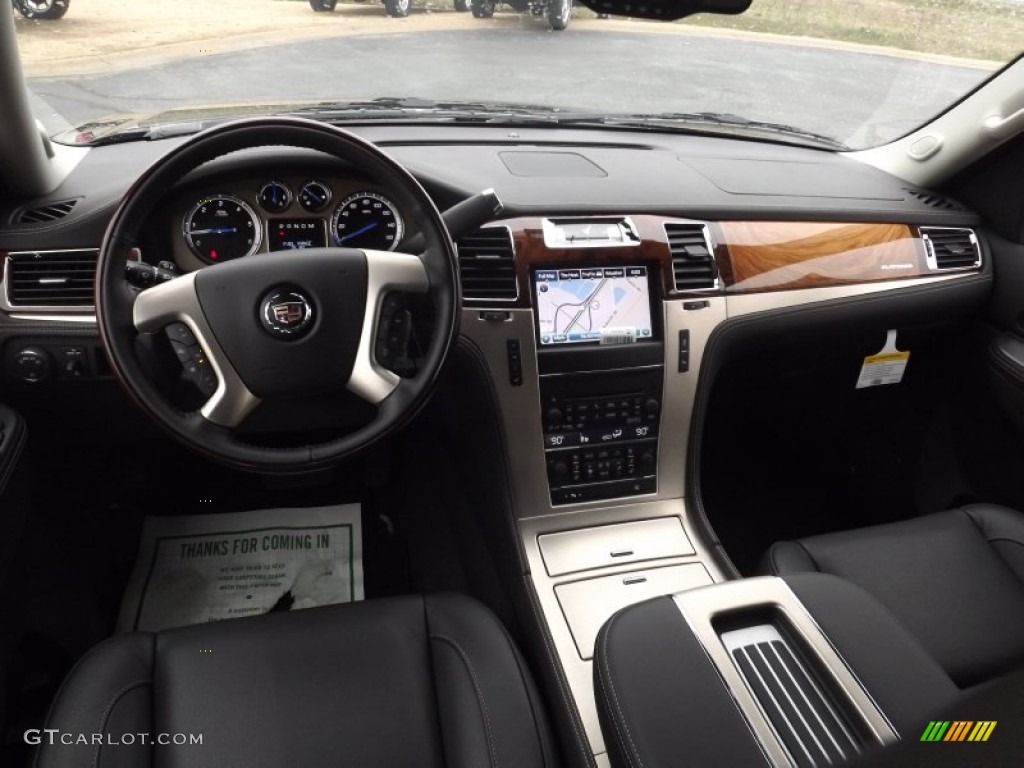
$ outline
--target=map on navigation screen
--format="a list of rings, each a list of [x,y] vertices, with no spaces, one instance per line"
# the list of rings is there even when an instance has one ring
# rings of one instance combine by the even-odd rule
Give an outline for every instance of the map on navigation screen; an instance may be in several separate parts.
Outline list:
[[[647,267],[621,267],[537,270],[535,274],[536,305],[540,345],[547,345],[596,341],[605,344],[628,343],[651,338],[653,333]]]

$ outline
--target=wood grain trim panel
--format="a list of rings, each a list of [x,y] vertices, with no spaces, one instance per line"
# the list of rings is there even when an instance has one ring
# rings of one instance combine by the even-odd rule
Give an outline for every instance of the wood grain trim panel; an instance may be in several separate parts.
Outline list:
[[[744,293],[838,286],[870,282],[916,278],[930,274],[926,263],[925,252],[917,230],[902,224],[865,223],[753,222],[719,222],[712,229],[717,241],[725,244],[725,265],[719,262],[727,293]]]
[[[708,224],[714,246],[714,254],[724,289],[729,294],[756,293],[809,288],[833,287],[936,276],[929,270],[918,227],[903,224],[788,221],[695,221]],[[685,218],[654,215],[629,215],[641,240],[639,245],[602,248],[548,248],[544,242],[542,217],[521,217],[492,222],[509,228],[514,242],[519,299],[502,306],[527,307],[531,305],[530,269],[547,266],[649,264],[655,267],[660,298],[708,295],[703,291],[683,293],[674,291],[671,255],[664,229],[665,222],[692,221]],[[604,215],[592,217],[598,219],[619,218]]]

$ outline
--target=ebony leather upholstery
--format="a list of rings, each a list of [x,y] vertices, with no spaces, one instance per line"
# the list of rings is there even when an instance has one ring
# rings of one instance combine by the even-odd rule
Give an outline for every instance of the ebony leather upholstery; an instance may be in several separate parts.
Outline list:
[[[1002,507],[979,504],[896,523],[773,544],[761,565],[765,572],[780,575],[808,572],[832,573],[853,582],[871,593],[899,619],[959,686],[966,687],[991,678],[1024,662],[1024,515]]]
[[[594,680],[599,714],[611,764],[617,768],[671,768],[678,765],[730,768],[767,765],[762,752],[720,676],[671,597],[661,597],[624,608],[610,618],[599,633],[595,649]],[[928,713],[955,702],[960,691],[941,668],[879,602],[857,586],[826,574],[802,574],[783,578],[896,729],[904,738],[919,735]],[[754,624],[764,621],[763,606],[756,607],[749,617]]]
[[[522,660],[498,620],[477,602],[456,594],[402,597],[207,624],[168,631],[117,636],[96,647],[73,669],[54,702],[46,726],[68,734],[108,734],[117,741],[122,734],[202,734],[202,745],[42,745],[36,760],[40,768],[67,766],[248,766],[333,766],[399,768],[403,766],[542,767],[556,764],[540,700]]]

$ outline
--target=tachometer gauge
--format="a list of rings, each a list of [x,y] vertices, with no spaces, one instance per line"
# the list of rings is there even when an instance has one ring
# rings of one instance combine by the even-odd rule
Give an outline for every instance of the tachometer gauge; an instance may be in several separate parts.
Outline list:
[[[394,250],[403,237],[403,223],[393,203],[378,193],[370,192],[360,192],[349,196],[340,202],[334,213],[331,222],[331,233],[336,244],[343,247],[382,250]]]
[[[244,201],[229,195],[214,195],[197,202],[186,216],[183,223],[183,232],[189,247],[196,256],[209,263],[215,263],[249,255],[257,250],[261,241],[261,227],[254,211]]]
[[[316,213],[326,208],[330,201],[332,196],[330,188],[324,183],[319,181],[313,180],[303,185],[298,194],[298,200],[301,206],[306,210],[312,213]]]
[[[291,191],[283,182],[272,181],[263,185],[259,190],[257,199],[261,207],[267,211],[273,213],[280,213],[287,209],[291,203],[292,197]]]

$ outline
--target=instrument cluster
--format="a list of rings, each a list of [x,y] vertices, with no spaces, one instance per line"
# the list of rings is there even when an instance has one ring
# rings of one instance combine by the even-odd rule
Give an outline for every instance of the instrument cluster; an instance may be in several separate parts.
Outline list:
[[[263,252],[332,246],[361,249],[394,250],[404,237],[406,228],[401,212],[384,193],[349,180],[306,178],[300,179],[274,178],[265,180],[224,185],[208,194],[187,201],[181,219],[181,248],[177,248],[179,265],[186,268],[214,264]]]

